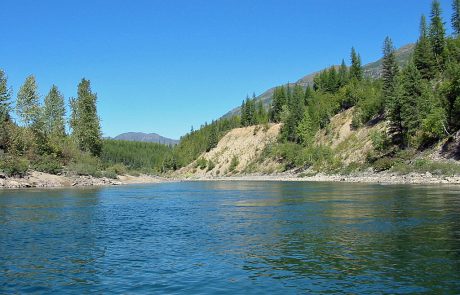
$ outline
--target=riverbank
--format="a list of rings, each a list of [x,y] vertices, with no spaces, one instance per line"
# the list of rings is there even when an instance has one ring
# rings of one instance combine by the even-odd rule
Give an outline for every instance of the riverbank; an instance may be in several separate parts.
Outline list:
[[[185,180],[200,181],[281,181],[312,182],[338,182],[361,183],[399,184],[449,184],[460,185],[460,176],[452,176],[434,175],[428,172],[423,174],[419,173],[411,173],[403,175],[395,173],[381,172],[379,173],[369,172],[351,175],[334,175],[318,174],[311,176],[303,176],[299,174],[286,173],[269,175],[259,175],[255,174],[249,175],[242,175],[223,177],[190,177]]]
[[[240,175],[221,177],[202,176],[172,177],[163,177],[147,175],[131,176],[133,175],[123,175],[119,176],[115,179],[107,178],[98,178],[90,176],[73,176],[55,175],[34,171],[21,178],[15,177],[5,177],[0,175],[0,189],[33,188],[85,187],[94,186],[114,186],[134,184],[148,184],[178,181],[280,181],[303,182],[337,182],[360,183],[399,184],[445,184],[460,185],[460,176],[450,176],[434,175],[430,173],[412,173],[401,175],[396,173],[382,172],[378,173],[370,172],[348,175],[333,175],[319,174],[308,176],[292,173],[284,173],[268,175],[256,174]]]
[[[115,179],[107,178],[106,177],[100,178],[89,176],[77,176],[55,175],[34,171],[33,171],[22,177],[7,177],[0,175],[0,189],[31,188],[47,188],[70,187],[106,186],[111,186],[132,184],[157,183],[166,182],[171,180],[157,176],[143,175],[135,176],[127,175],[119,176]]]

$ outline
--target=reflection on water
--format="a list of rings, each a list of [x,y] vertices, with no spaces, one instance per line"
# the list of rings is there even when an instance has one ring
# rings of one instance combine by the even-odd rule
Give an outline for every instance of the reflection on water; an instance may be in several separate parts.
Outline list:
[[[272,294],[341,292],[348,293],[460,293],[460,188],[444,186],[392,186],[352,184],[259,182],[228,182],[222,181],[167,184],[110,188],[71,190],[4,191],[0,193],[0,293],[108,293],[181,293],[185,294],[222,293],[268,293]]]

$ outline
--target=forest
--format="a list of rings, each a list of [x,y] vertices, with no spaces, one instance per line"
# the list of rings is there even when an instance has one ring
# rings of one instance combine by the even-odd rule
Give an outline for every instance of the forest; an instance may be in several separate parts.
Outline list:
[[[372,136],[375,151],[368,155],[368,163],[380,170],[384,170],[409,151],[420,151],[431,147],[441,140],[452,136],[460,129],[460,0],[453,0],[453,14],[451,18],[452,34],[447,34],[439,1],[433,0],[429,18],[421,16],[419,34],[412,57],[405,65],[401,66],[396,62],[395,48],[390,37],[384,39],[382,47],[383,62],[380,77],[375,79],[364,76],[360,55],[355,48],[351,49],[349,67],[343,59],[340,66],[332,66],[315,76],[313,84],[305,88],[298,85],[279,86],[275,89],[270,107],[266,109],[255,97],[243,99],[239,115],[214,121],[184,135],[177,146],[172,147],[151,143],[138,143],[103,139],[97,109],[97,95],[92,91],[90,81],[83,78],[77,86],[77,96],[69,99],[70,115],[66,114],[66,102],[58,87],[53,85],[41,104],[34,75],[27,77],[20,89],[14,102],[5,71],[0,70],[0,170],[7,175],[23,175],[30,169],[56,174],[63,173],[114,177],[127,171],[157,174],[176,170],[193,162],[204,152],[211,150],[228,131],[234,128],[261,124],[282,123],[281,135],[277,143],[269,148],[263,155],[285,162],[286,168],[316,166],[320,170],[334,170],[337,166],[334,153],[327,147],[316,144],[314,135],[321,129],[327,129],[331,118],[344,110],[354,108],[352,126],[358,128],[381,121],[388,121],[389,127],[386,131]]]

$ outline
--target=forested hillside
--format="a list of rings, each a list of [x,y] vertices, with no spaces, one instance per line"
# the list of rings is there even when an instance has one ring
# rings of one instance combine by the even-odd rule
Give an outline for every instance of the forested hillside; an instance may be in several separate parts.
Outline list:
[[[420,35],[415,45],[404,48],[397,54],[390,37],[386,37],[383,43],[382,59],[370,66],[379,72],[366,71],[362,65],[360,56],[355,47],[351,49],[349,66],[344,62],[338,67],[334,66],[315,75],[312,84],[289,84],[274,89],[268,114],[268,121],[274,123],[283,123],[278,143],[269,147],[262,157],[269,157],[284,164],[286,169],[298,168],[305,169],[314,167],[314,172],[337,172],[364,169],[370,167],[380,171],[405,163],[410,166],[417,155],[424,151],[434,147],[439,143],[458,140],[458,131],[460,127],[460,16],[458,0],[453,2],[454,13],[451,20],[453,35],[447,37],[439,1],[433,1],[429,21],[422,15],[420,22]],[[351,128],[356,129],[384,122],[387,127],[369,134],[373,148],[367,151],[365,163],[345,163],[341,161],[342,156],[329,145],[318,139],[320,130],[326,137],[332,132],[331,120],[332,116],[351,109]],[[266,122],[253,110],[262,108],[262,101],[254,97],[245,101],[241,107],[241,126],[246,126]],[[451,163],[456,171],[460,171],[457,163]],[[425,160],[421,165],[430,166],[430,160]]]

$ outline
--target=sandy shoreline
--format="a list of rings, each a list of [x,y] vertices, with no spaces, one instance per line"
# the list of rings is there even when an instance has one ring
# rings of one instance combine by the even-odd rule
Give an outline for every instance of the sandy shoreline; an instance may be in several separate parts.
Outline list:
[[[125,175],[120,176],[116,179],[102,178],[97,178],[89,176],[73,176],[53,175],[34,171],[22,178],[16,178],[0,177],[0,189],[37,188],[54,188],[102,186],[114,186],[134,184],[149,184],[170,182],[191,181],[279,181],[302,182],[336,182],[359,183],[396,184],[441,184],[460,185],[460,176],[443,176],[433,175],[429,173],[422,174],[418,173],[412,173],[405,175],[399,175],[395,173],[365,173],[353,175],[331,175],[319,174],[312,176],[304,176],[302,177],[297,174],[288,174],[288,173],[269,175],[243,175],[220,177],[184,177],[180,176],[170,177],[163,177],[147,175],[141,175],[137,176]]]

